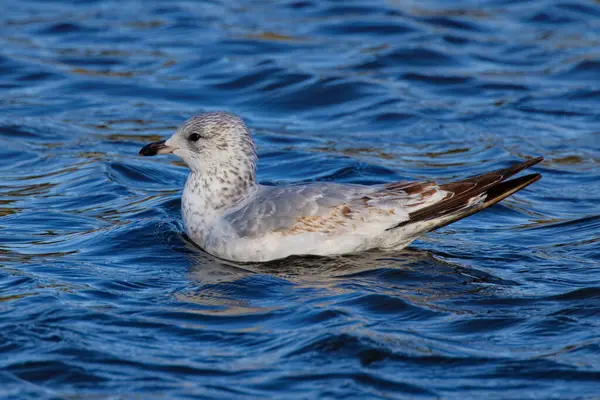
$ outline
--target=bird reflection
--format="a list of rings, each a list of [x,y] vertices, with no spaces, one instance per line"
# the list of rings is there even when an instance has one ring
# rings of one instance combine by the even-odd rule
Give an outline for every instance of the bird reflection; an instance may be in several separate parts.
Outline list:
[[[293,288],[306,289],[308,294],[307,301],[311,301],[318,297],[326,298],[341,294],[362,293],[398,297],[410,303],[432,309],[448,311],[447,304],[443,301],[459,297],[497,295],[498,290],[518,286],[516,282],[500,278],[483,271],[446,260],[440,255],[428,251],[413,249],[386,252],[377,250],[331,257],[307,256],[296,256],[264,263],[238,263],[219,259],[201,250],[189,240],[185,241],[191,263],[187,277],[197,284],[196,289],[179,295],[180,300],[217,308],[207,311],[211,313],[233,315],[269,312],[276,307],[273,296],[280,296],[282,308],[290,296],[297,295]]]
[[[405,286],[410,287],[412,282],[419,281],[427,277],[427,287],[446,286],[451,282],[457,285],[472,283],[507,285],[515,285],[515,282],[502,279],[482,271],[445,260],[432,252],[410,248],[397,251],[387,251],[375,250],[337,256],[324,257],[320,256],[294,256],[283,259],[260,263],[237,263],[217,258],[201,250],[192,243],[186,240],[186,247],[193,250],[189,256],[192,264],[189,271],[189,277],[205,285],[221,282],[233,282],[256,274],[273,276],[297,284],[316,286],[327,286],[350,280],[376,280],[383,281],[385,275],[394,275],[394,284],[397,286],[402,275],[406,275]]]

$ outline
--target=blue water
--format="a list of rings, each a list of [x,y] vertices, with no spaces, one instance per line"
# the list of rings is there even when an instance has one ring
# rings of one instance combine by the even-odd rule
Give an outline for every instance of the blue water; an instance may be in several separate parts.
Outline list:
[[[10,399],[239,398],[243,399],[404,398],[589,398],[600,393],[600,3],[592,1],[323,1],[319,0],[257,1],[3,1],[0,8],[0,397]],[[428,235],[404,251],[363,253],[334,258],[295,258],[263,264],[241,265],[220,261],[198,250],[184,238],[179,212],[180,194],[188,170],[173,157],[140,158],[136,152],[145,144],[168,137],[183,120],[202,111],[225,109],[242,115],[256,135],[260,153],[259,180],[272,184],[319,180],[376,184],[406,179],[459,178],[503,167],[526,157],[544,155],[547,161],[533,168],[543,179],[493,208]]]

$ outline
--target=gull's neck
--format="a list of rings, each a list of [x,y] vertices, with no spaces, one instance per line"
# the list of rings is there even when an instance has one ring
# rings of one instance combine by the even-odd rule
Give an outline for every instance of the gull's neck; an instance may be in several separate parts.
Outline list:
[[[217,211],[224,211],[234,207],[253,193],[257,188],[255,168],[247,168],[235,171],[223,169],[212,168],[202,172],[191,172],[187,179],[183,195],[183,201],[197,203],[197,207],[202,207],[206,210]]]

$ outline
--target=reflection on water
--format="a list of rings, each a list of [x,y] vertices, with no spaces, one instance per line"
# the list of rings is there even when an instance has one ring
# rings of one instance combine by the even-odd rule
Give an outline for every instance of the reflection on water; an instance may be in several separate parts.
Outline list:
[[[25,399],[99,397],[234,398],[581,397],[597,396],[600,373],[599,172],[599,3],[588,1],[381,1],[185,2],[100,0],[92,2],[3,1],[0,29],[0,172],[0,397]],[[334,257],[298,257],[261,264],[238,264],[219,260],[199,250],[182,235],[179,195],[188,171],[175,158],[139,158],[136,153],[143,144],[165,138],[190,114],[222,108],[243,115],[256,135],[260,153],[259,180],[269,184],[322,180],[371,184],[410,179],[458,178],[504,167],[514,160],[544,154],[546,161],[533,169],[545,178],[494,208],[433,233],[402,252],[370,252]]]
[[[236,263],[216,258],[200,250],[189,256],[192,262],[190,277],[205,285],[221,282],[232,282],[256,274],[269,275],[289,281],[299,285],[308,285],[314,287],[322,286],[328,288],[334,287],[344,279],[356,280],[368,279],[373,273],[377,274],[383,270],[389,270],[399,277],[406,273],[407,280],[404,284],[409,290],[424,294],[440,285],[440,289],[449,286],[485,283],[505,285],[515,284],[514,282],[502,280],[484,272],[468,267],[463,267],[443,260],[428,252],[415,249],[407,249],[400,251],[388,252],[377,250],[345,255],[328,257],[312,256],[295,256],[263,263]],[[414,278],[413,274],[421,274],[443,275],[447,279],[437,280],[425,287],[421,283],[412,285],[409,278]],[[396,294],[403,289],[396,285],[391,288]],[[453,281],[452,285],[442,281],[449,279]]]
[[[244,285],[255,278],[268,280],[273,279],[309,289],[340,294],[354,295],[357,287],[364,286],[378,305],[385,307],[387,302],[393,303],[395,298],[404,299],[414,304],[433,309],[438,309],[437,302],[470,294],[493,295],[497,286],[503,289],[507,287],[518,285],[516,282],[495,277],[485,272],[447,262],[426,251],[408,249],[394,252],[372,251],[333,257],[322,257],[312,256],[294,257],[263,263],[253,263],[239,264],[219,259],[199,250],[190,255],[192,263],[188,277],[200,286],[196,289],[178,299],[202,304],[220,305],[224,308],[218,311],[229,314],[244,313],[256,308],[245,300],[237,298],[229,285]]]

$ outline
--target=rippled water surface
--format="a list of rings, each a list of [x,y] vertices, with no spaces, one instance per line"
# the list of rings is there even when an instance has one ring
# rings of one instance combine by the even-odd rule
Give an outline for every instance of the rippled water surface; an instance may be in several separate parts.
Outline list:
[[[600,3],[592,1],[281,1],[5,1],[0,16],[0,335],[0,395],[4,398],[292,398],[587,398],[600,394]],[[543,179],[497,206],[425,237],[404,251],[384,253],[375,251],[335,258],[295,258],[263,264],[241,265],[220,261],[199,251],[184,238],[179,211],[181,189],[188,171],[173,157],[138,158],[140,146],[169,136],[181,121],[200,111],[227,109],[243,116],[256,135],[260,153],[259,180],[274,184],[319,180],[373,184],[408,179],[458,178],[507,166],[518,159],[544,154],[546,161],[531,170],[542,173]]]

